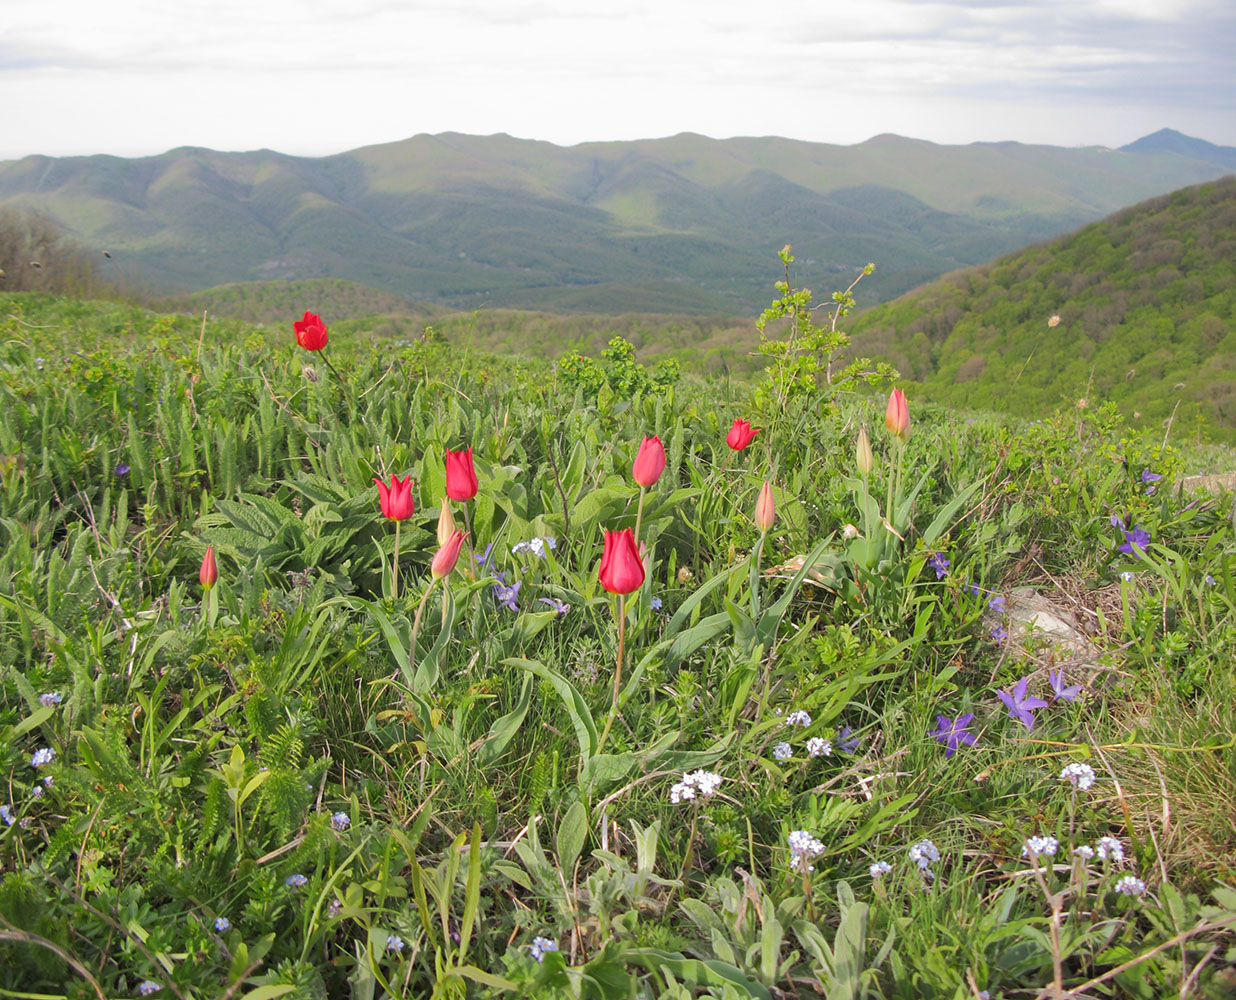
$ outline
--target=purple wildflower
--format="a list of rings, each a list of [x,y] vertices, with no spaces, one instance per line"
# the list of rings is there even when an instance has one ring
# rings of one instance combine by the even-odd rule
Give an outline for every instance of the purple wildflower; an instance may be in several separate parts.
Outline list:
[[[1047,707],[1047,702],[1039,698],[1027,695],[1028,677],[1023,677],[1014,687],[1012,693],[1000,689],[996,692],[1009,711],[1009,716],[1023,724],[1029,733],[1033,731],[1035,721],[1032,709]]]
[[[1120,515],[1116,514],[1112,514],[1110,520],[1111,525],[1114,527],[1119,527],[1123,528],[1124,522]]]
[[[852,753],[856,752],[860,744],[859,738],[853,737],[849,726],[843,726],[838,731],[835,743],[836,748],[840,751],[848,753]]]
[[[998,644],[1002,644],[1008,640],[1008,631],[999,624],[991,629],[990,634],[991,639]]]
[[[519,611],[517,600],[522,581],[517,581],[508,587],[502,583],[494,585],[491,589],[495,600],[498,605],[513,611]]]
[[[1139,526],[1135,525],[1131,531],[1127,530],[1124,532],[1126,541],[1121,545],[1117,547],[1117,551],[1130,555],[1139,560],[1150,542],[1150,535]]]
[[[950,759],[960,744],[972,746],[976,743],[976,736],[970,732],[968,727],[975,713],[965,713],[952,720],[943,715],[937,715],[938,724],[935,730],[929,731],[928,735],[932,736],[937,741],[946,745],[945,757]]]
[[[990,609],[1000,612],[1004,612],[1006,602],[1004,597],[998,594],[993,594],[988,600],[987,604]]]
[[[942,579],[948,575],[948,568],[951,562],[940,552],[936,552],[931,555],[928,560],[928,566],[935,571],[938,579]]]
[[[1061,700],[1071,702],[1075,702],[1082,689],[1080,684],[1065,686],[1063,670],[1058,671],[1049,671],[1049,682],[1054,694],[1054,700]]]
[[[113,470],[115,476],[122,477],[126,475],[130,472],[131,466],[124,463],[118,463]]]
[[[571,610],[571,605],[556,598],[550,597],[539,599],[539,603],[543,603],[548,605],[550,610],[554,611],[559,619],[563,617]]]

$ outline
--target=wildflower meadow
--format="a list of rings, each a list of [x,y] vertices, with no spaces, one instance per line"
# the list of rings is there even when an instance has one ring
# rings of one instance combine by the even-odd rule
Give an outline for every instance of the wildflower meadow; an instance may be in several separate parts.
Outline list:
[[[890,369],[844,355],[845,292],[825,322],[787,282],[760,326],[768,367],[745,381],[642,368],[629,351],[563,364],[480,355],[463,344],[334,334],[312,307],[277,330],[28,293],[0,297],[0,998],[358,998],[986,998],[1219,997],[1236,995],[1236,584],[1231,494],[1192,493],[1181,482],[1193,454],[1130,431],[1114,406],[1066,407],[1033,423],[921,406]]]

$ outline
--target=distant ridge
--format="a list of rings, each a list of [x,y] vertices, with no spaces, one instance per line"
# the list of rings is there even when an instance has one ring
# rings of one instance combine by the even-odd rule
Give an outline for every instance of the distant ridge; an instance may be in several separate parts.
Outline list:
[[[1236,177],[1228,177],[1140,203],[1069,235],[1002,257],[987,265],[958,272],[861,314],[849,330],[857,352],[887,358],[909,379],[919,383],[918,395],[949,405],[1041,417],[1060,405],[1089,409],[1110,401],[1139,426],[1152,427],[1172,418],[1177,433],[1194,434],[1200,421],[1214,439],[1236,445]]]
[[[1143,153],[1170,152],[1189,158],[1214,163],[1236,171],[1236,147],[1219,146],[1204,140],[1188,136],[1169,128],[1165,128],[1119,148],[1124,152]]]
[[[148,158],[34,156],[0,164],[0,203],[30,208],[53,218],[89,247],[109,249],[111,271],[149,287],[187,293],[226,283],[272,280],[340,279],[365,284],[404,299],[458,309],[507,306],[585,312],[644,311],[752,315],[771,298],[779,247],[794,244],[799,280],[823,293],[849,280],[870,260],[878,269],[860,288],[864,303],[890,298],[940,275],[1071,229],[1130,203],[1226,173],[1208,143],[1202,159],[1173,149],[1124,152],[1006,143],[948,146],[886,134],[850,147],[769,137],[716,140],[689,133],[658,139],[559,146],[509,136],[425,135],[321,158],[292,157],[267,150],[230,154],[189,146]]]

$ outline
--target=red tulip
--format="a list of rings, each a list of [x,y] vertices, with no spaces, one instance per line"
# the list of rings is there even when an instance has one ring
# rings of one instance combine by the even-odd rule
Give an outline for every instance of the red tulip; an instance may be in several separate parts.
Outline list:
[[[736,418],[727,436],[727,444],[732,450],[741,451],[748,447],[761,430],[752,428],[749,422],[740,418]]]
[[[628,594],[639,589],[645,578],[644,567],[635,543],[633,530],[628,528],[620,531],[606,530],[603,553],[599,569],[599,581],[609,593]]]
[[[664,449],[659,437],[649,437],[645,436],[641,444],[632,471],[633,477],[638,484],[644,487],[650,487],[656,483],[665,468],[666,462],[666,457]]]
[[[431,565],[431,574],[438,579],[444,578],[452,572],[458,560],[460,549],[466,536],[462,530],[455,529],[448,540],[443,544],[433,558]]]
[[[768,532],[772,527],[775,520],[775,506],[770,484],[765,481],[759,495],[755,511],[755,523],[761,532]]]
[[[901,390],[894,388],[890,394],[886,414],[886,425],[890,433],[904,443],[910,437],[910,420],[906,396]]]
[[[402,480],[392,474],[389,487],[380,480],[373,479],[379,488],[381,513],[390,520],[400,521],[410,518],[414,511],[414,503],[411,491],[411,475]]]
[[[454,452],[447,450],[445,454],[446,492],[450,498],[459,501],[464,501],[474,498],[478,490],[478,483],[474,469],[471,446],[465,451]]]
[[[319,316],[306,311],[302,320],[294,322],[293,327],[297,342],[302,347],[311,351],[320,351],[325,347],[328,341],[328,329]]]
[[[218,580],[218,570],[213,545],[209,545],[207,549],[200,567],[199,578],[201,584],[204,589],[209,590]]]

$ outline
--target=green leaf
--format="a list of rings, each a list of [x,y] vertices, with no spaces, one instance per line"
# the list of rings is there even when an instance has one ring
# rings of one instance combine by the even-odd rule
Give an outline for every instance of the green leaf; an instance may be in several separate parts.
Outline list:
[[[570,880],[587,835],[588,826],[587,819],[587,809],[583,801],[577,799],[568,810],[560,822],[555,839],[555,850],[558,858],[559,866],[564,878]]]
[[[514,709],[494,722],[490,729],[485,742],[478,751],[477,758],[478,765],[483,768],[499,758],[519,730],[530,706],[533,679],[530,675],[525,677],[519,700]]]
[[[521,658],[507,658],[501,661],[503,665],[516,666],[544,679],[552,685],[562,699],[572,720],[581,755],[581,766],[596,754],[598,738],[596,727],[591,714],[582,696],[570,682],[538,661],[534,661]]]

